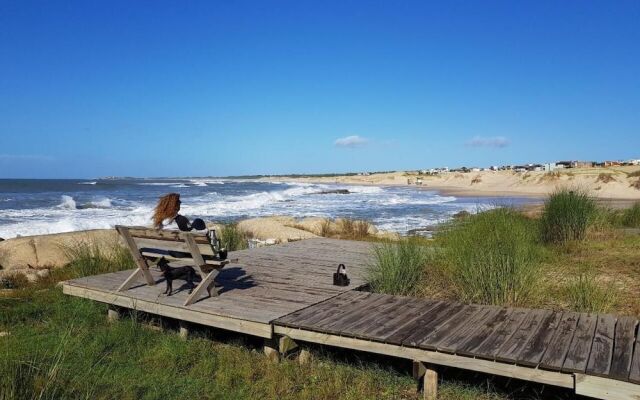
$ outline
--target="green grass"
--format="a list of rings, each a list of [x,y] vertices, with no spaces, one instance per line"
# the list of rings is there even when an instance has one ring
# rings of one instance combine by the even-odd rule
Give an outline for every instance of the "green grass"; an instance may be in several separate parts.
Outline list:
[[[229,251],[233,251],[240,250],[248,248],[247,238],[248,239],[246,234],[238,229],[237,224],[233,223],[223,225],[217,233],[223,247]]]
[[[550,195],[545,204],[540,223],[540,230],[543,241],[547,243],[562,244],[575,240],[583,240],[586,236],[587,230],[597,214],[597,206],[595,201],[584,191],[580,190],[561,189]]]
[[[368,281],[375,292],[398,295],[414,295],[417,291],[422,280],[429,257],[429,250],[419,238],[406,238],[396,242],[385,242],[374,247],[375,261],[368,269]]]
[[[446,277],[459,300],[484,304],[509,305],[524,305],[529,303],[535,295],[539,275],[540,249],[536,241],[536,232],[535,225],[516,211],[506,208],[501,208],[474,215],[461,221],[456,222],[436,238],[441,248],[441,255]]]
[[[568,295],[570,302],[570,306],[573,310],[581,312],[596,312],[600,313],[610,311],[616,301],[615,289],[610,285],[603,285],[597,280],[594,274],[587,272],[581,272],[577,277],[573,279],[567,287]]]
[[[622,212],[621,221],[622,225],[626,227],[636,228],[640,228],[640,202],[636,202],[631,208],[626,209]]]

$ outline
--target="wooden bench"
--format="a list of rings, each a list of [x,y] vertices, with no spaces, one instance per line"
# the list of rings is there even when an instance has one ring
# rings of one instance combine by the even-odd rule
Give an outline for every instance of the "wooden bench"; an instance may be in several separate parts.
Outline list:
[[[201,277],[201,281],[188,297],[183,305],[188,306],[197,300],[204,290],[208,291],[210,296],[218,296],[214,280],[222,268],[229,263],[229,260],[219,260],[206,235],[197,233],[151,229],[143,227],[137,227],[115,226],[117,230],[124,240],[137,266],[136,270],[130,275],[116,291],[120,292],[125,291],[133,286],[139,277],[143,277],[148,285],[155,286],[155,280],[149,270],[149,260],[163,257],[174,264],[191,265]],[[176,256],[176,253],[183,253],[184,257]]]

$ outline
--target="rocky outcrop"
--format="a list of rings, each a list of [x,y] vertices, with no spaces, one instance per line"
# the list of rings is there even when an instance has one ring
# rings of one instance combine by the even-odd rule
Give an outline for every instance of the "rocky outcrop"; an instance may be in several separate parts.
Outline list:
[[[68,263],[68,249],[81,243],[116,243],[119,238],[114,228],[107,230],[94,230],[13,238],[0,242],[0,264],[4,271],[20,269],[37,269],[61,267]]]
[[[241,221],[237,225],[240,230],[255,238],[263,240],[274,239],[279,242],[284,242],[311,238],[318,237],[318,235],[296,227],[297,223],[296,218],[288,217],[277,216],[273,217],[267,217],[253,218]]]

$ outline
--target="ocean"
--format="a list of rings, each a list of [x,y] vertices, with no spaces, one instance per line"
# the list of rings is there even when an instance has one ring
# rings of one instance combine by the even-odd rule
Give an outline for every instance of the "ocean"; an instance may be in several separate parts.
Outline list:
[[[193,218],[199,217],[208,221],[229,222],[252,217],[275,215],[286,215],[296,217],[318,216],[325,217],[346,217],[368,220],[382,230],[398,232],[402,234],[449,220],[460,211],[474,212],[502,205],[517,206],[538,200],[514,197],[456,197],[414,187],[397,187],[294,183],[290,182],[265,182],[248,179],[202,179],[108,179],[86,180],[0,180],[0,238],[104,228],[112,228],[116,225],[149,225],[154,206],[160,196],[170,192],[181,193],[182,205],[181,214]]]

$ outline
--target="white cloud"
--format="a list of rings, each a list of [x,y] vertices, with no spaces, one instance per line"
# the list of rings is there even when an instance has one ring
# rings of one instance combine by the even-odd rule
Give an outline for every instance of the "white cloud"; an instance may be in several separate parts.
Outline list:
[[[368,139],[357,135],[349,136],[337,139],[333,144],[337,147],[351,148],[362,147],[369,143]]]
[[[510,140],[503,136],[487,137],[476,136],[466,142],[466,146],[477,147],[487,147],[502,148],[506,147],[510,144]]]

